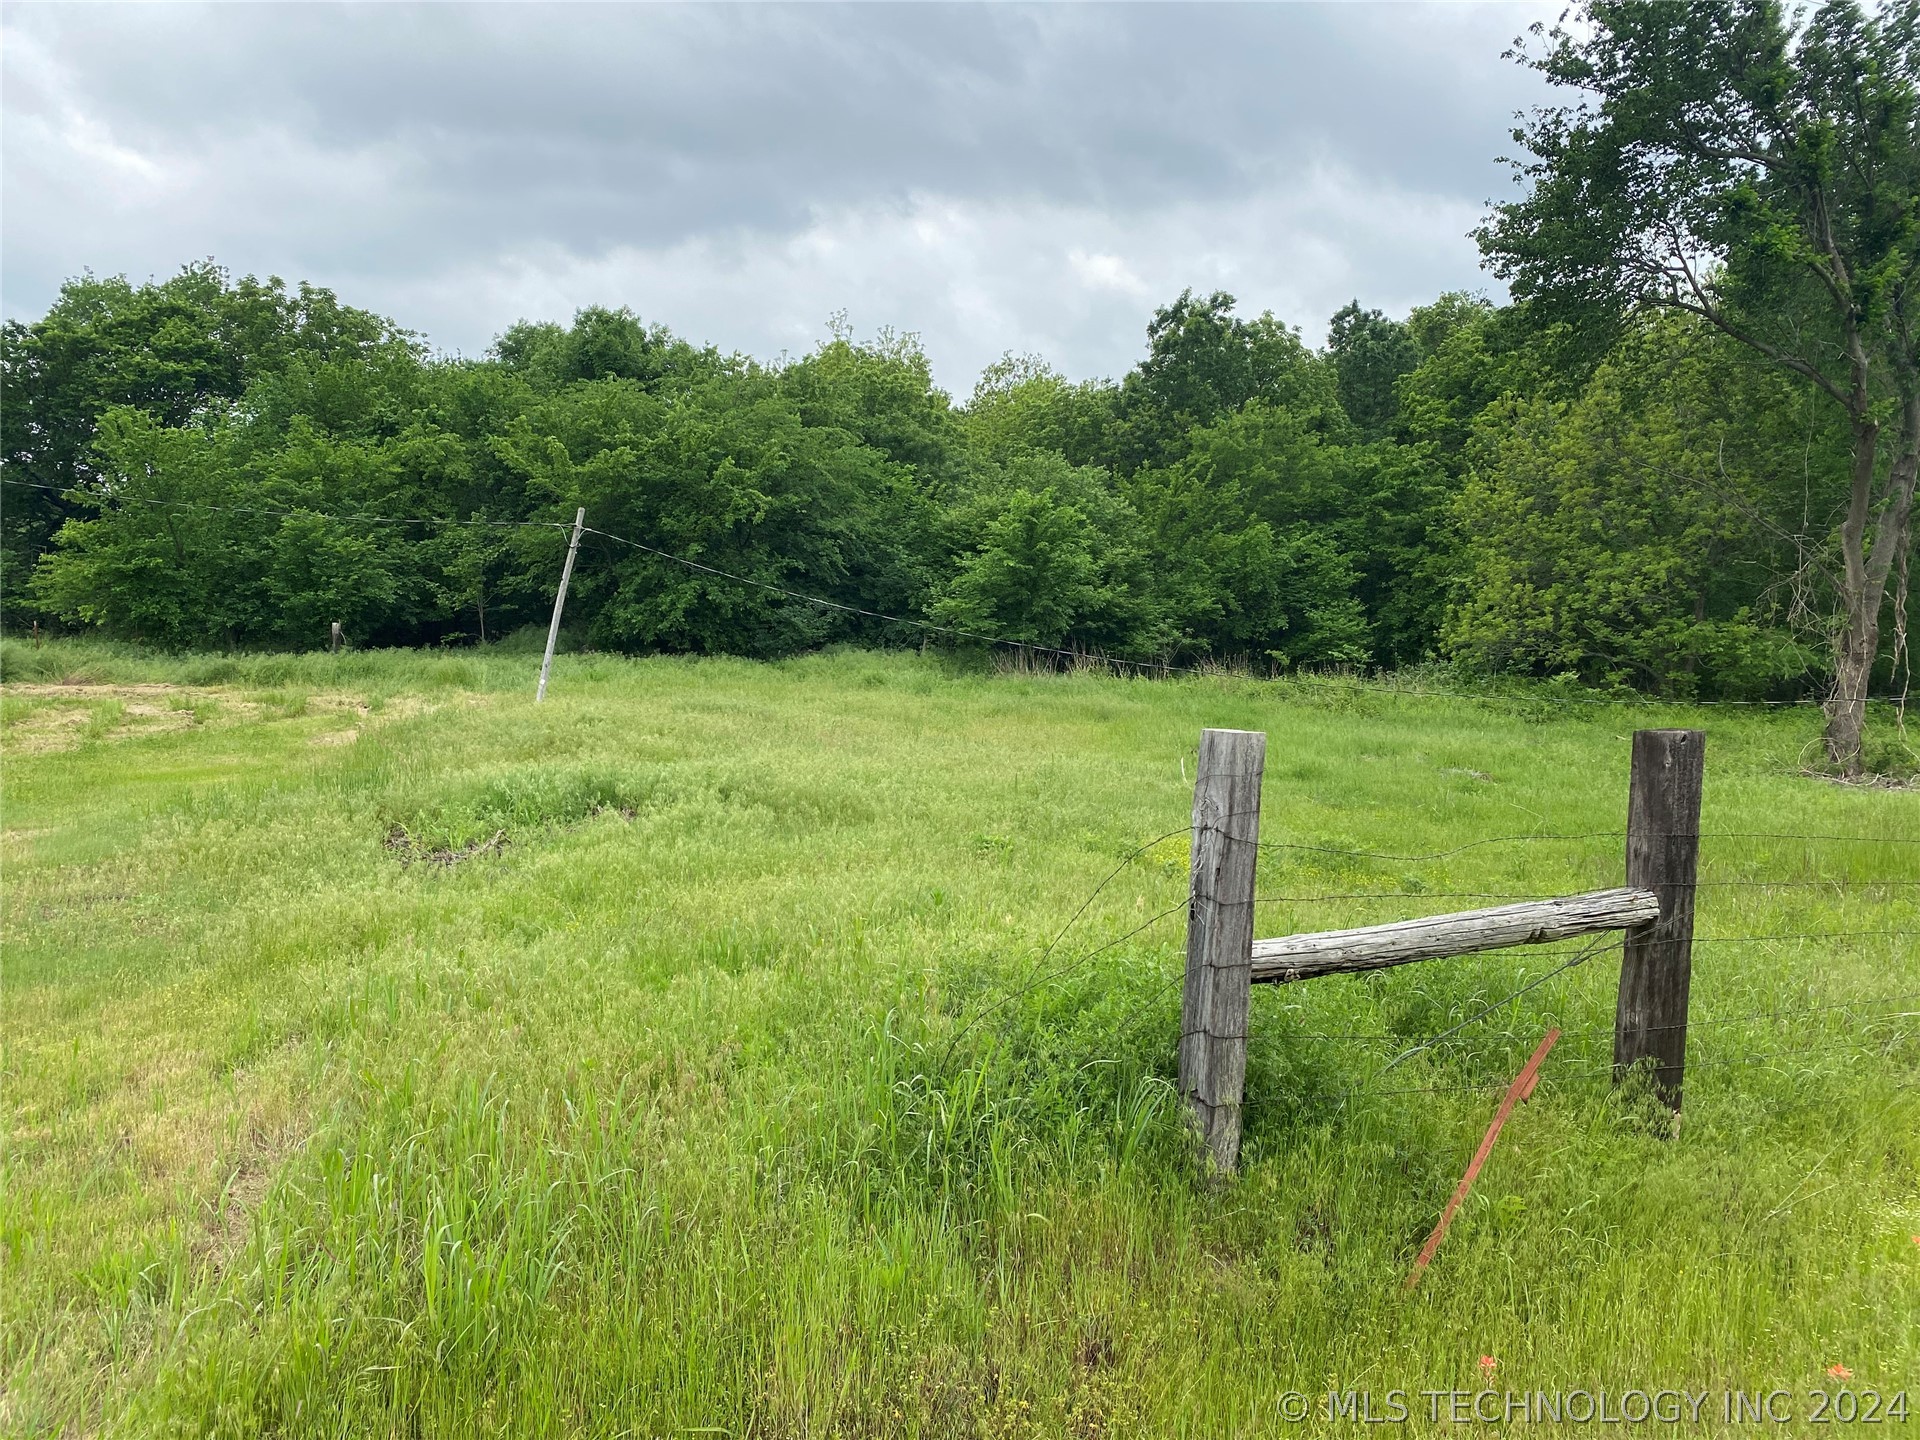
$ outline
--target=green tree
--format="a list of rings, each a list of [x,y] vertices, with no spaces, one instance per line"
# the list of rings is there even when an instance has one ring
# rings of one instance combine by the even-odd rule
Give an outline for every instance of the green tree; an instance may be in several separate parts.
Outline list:
[[[1103,469],[1074,466],[1056,452],[1029,452],[974,476],[972,491],[948,516],[957,554],[950,574],[933,598],[928,612],[936,621],[991,637],[1041,646],[1136,657],[1162,649],[1167,638],[1156,626],[1139,520],[1128,503],[1114,492]]]
[[[1234,315],[1235,297],[1223,291],[1197,298],[1189,289],[1170,305],[1158,309],[1148,327],[1149,354],[1122,382],[1107,457],[1119,474],[1129,474],[1142,466],[1170,464],[1185,454],[1190,434],[1260,398],[1332,425],[1341,424],[1330,371],[1305,345],[1297,332],[1266,313],[1251,321]]]
[[[1546,341],[1523,306],[1493,307],[1484,303],[1445,309],[1453,313],[1436,316],[1424,308],[1415,308],[1408,322],[1424,347],[1420,365],[1399,380],[1396,396],[1400,437],[1411,443],[1428,445],[1439,460],[1456,476],[1464,471],[1466,453],[1480,416],[1491,406],[1511,396],[1551,396],[1562,399],[1578,390],[1581,377],[1556,369]]]
[[[647,325],[629,309],[588,306],[577,311],[570,327],[548,322],[519,321],[501,334],[492,347],[493,358],[541,389],[550,390],[578,381],[625,378],[652,389],[676,378],[684,380],[710,375],[725,364],[716,351],[699,349],[674,336],[665,326]]]
[[[31,578],[32,597],[46,612],[120,636],[169,647],[212,638],[230,644],[258,637],[257,620],[267,609],[259,518],[240,508],[248,497],[233,484],[232,437],[203,427],[169,428],[142,411],[122,406],[108,411],[98,422],[91,460],[102,482],[85,490]]]
[[[691,561],[692,565],[595,539],[575,576],[580,615],[594,641],[614,648],[775,655],[841,638],[883,638],[874,621],[779,593],[803,592],[862,609],[905,614],[918,602],[912,536],[927,523],[909,472],[836,426],[808,426],[775,375],[744,365],[670,396],[651,393],[633,381],[612,379],[572,384],[527,411],[496,442],[498,454],[557,515],[585,504],[596,527]]]
[[[1282,666],[1366,663],[1369,658],[1368,621],[1354,593],[1359,578],[1350,560],[1323,529],[1301,521],[1277,526],[1255,514],[1238,476],[1202,463],[1183,463],[1168,469],[1142,472],[1133,486],[1148,533],[1148,548],[1162,622],[1179,652],[1229,658],[1259,659]]]
[[[1796,597],[1766,583],[1789,565],[1778,552],[1793,548],[1789,524],[1805,462],[1845,447],[1831,427],[1811,426],[1787,376],[1754,366],[1727,342],[1701,326],[1668,320],[1626,337],[1572,400],[1515,396],[1491,407],[1482,418],[1471,475],[1459,503],[1468,572],[1446,636],[1452,653],[1475,667],[1575,674],[1592,684],[1626,684],[1678,694],[1762,695],[1803,675],[1814,654],[1795,642],[1784,622]]]
[[[1107,381],[1071,382],[1038,357],[1007,354],[984,370],[958,419],[966,443],[976,456],[999,464],[1030,451],[1055,451],[1075,465],[1095,464],[1108,450],[1108,435],[1115,417],[1117,388]]]
[[[1293,603],[1291,615],[1315,614],[1314,639],[1276,640],[1261,648],[1317,662],[1356,663],[1368,657],[1395,664],[1422,658],[1436,648],[1446,597],[1446,577],[1429,560],[1445,543],[1452,489],[1448,476],[1423,447],[1347,443],[1326,431],[1316,411],[1305,415],[1261,400],[1192,434],[1189,455],[1176,466],[1216,496],[1232,496],[1243,523],[1264,522],[1274,536],[1299,547],[1310,533],[1315,543],[1297,553],[1315,558],[1313,572],[1331,590],[1315,591],[1311,604]],[[1348,626],[1347,615],[1357,616],[1357,631]]]
[[[953,481],[959,460],[960,432],[949,397],[933,384],[930,363],[915,335],[884,330],[870,343],[857,343],[843,317],[835,316],[832,338],[807,356],[779,369],[778,388],[795,406],[804,425],[839,429],[911,471],[923,489],[936,494]]]
[[[1831,762],[1851,773],[1861,768],[1865,703],[1877,658],[1890,575],[1909,561],[1916,474],[1920,474],[1920,357],[1915,351],[1914,284],[1920,256],[1920,5],[1903,0],[1869,14],[1851,0],[1834,0],[1791,18],[1775,0],[1721,0],[1680,6],[1661,0],[1591,0],[1549,32],[1526,61],[1555,85],[1581,92],[1581,102],[1542,109],[1516,135],[1529,157],[1516,165],[1529,193],[1496,209],[1479,235],[1492,267],[1547,319],[1605,338],[1648,308],[1688,312],[1797,377],[1839,408],[1851,433],[1849,462],[1824,479],[1832,523],[1830,650],[1834,674],[1825,739]]]
[[[342,305],[330,291],[303,284],[291,290],[278,278],[235,280],[211,261],[189,265],[166,281],[136,286],[121,277],[68,280],[45,316],[31,323],[10,321],[0,333],[0,458],[9,481],[0,518],[0,610],[16,610],[27,601],[26,578],[64,520],[86,512],[68,493],[99,484],[101,472],[94,449],[95,430],[114,407],[135,408],[165,426],[181,426],[241,396],[251,385],[302,357],[353,356],[408,340],[380,317]]]
[[[1379,311],[1363,309],[1356,298],[1335,314],[1330,322],[1328,352],[1335,365],[1338,398],[1345,413],[1366,441],[1386,437],[1397,416],[1396,386],[1401,377],[1414,369],[1420,360],[1420,351],[1408,324],[1392,320]]]

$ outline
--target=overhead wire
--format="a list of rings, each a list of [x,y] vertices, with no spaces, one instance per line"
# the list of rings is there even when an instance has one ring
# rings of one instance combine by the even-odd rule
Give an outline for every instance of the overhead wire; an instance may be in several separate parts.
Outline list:
[[[1223,673],[1220,668],[1116,657],[990,635],[837,601],[733,572],[597,527],[583,527],[583,531],[684,567],[778,595],[797,602],[944,635],[1080,663],[1089,662],[1144,671],[1215,678]],[[1602,697],[1475,693],[1420,689],[1374,680],[1344,686],[1354,694],[1439,699],[1468,703],[1562,704],[1683,710],[1704,707],[1815,708],[1827,703],[1814,697],[1783,700],[1713,699],[1670,700],[1646,696]],[[287,509],[211,504],[108,492],[86,493],[78,487],[62,487],[0,475],[0,482],[70,496],[83,493],[90,503],[142,503],[220,513],[302,516],[352,523],[407,525],[463,525],[567,531],[571,526],[565,521],[520,521],[446,517],[399,517],[364,514],[345,515],[302,508]],[[1341,686],[1318,677],[1287,677],[1295,685]],[[1867,703],[1898,703],[1899,696],[1871,696]]]

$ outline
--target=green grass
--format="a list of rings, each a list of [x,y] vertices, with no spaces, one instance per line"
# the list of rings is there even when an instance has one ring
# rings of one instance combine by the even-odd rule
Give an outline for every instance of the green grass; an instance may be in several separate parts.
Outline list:
[[[1479,1388],[1486,1354],[1500,1389],[1816,1387],[1841,1363],[1857,1388],[1920,1388],[1920,1039],[1920,937],[1920,910],[1920,846],[1873,842],[1920,838],[1920,794],[1843,788],[1799,774],[1816,716],[1394,697],[1358,684],[983,675],[937,659],[838,652],[779,664],[562,657],[548,704],[534,708],[525,655],[175,657],[63,642],[5,649],[5,1239],[0,1430],[8,1434],[1224,1436],[1322,1432],[1280,1421],[1283,1391]],[[1685,1124],[1674,1138],[1644,1097],[1606,1083],[1617,955],[1568,971],[1373,1083],[1384,1061],[1568,958],[1549,946],[1256,993],[1243,1176],[1216,1189],[1195,1178],[1171,1090],[1187,843],[1178,833],[1126,864],[1036,969],[1055,932],[1131,850],[1186,823],[1197,732],[1207,724],[1266,730],[1265,839],[1415,855],[1516,832],[1579,836],[1621,829],[1631,728],[1684,722],[1709,731],[1706,830],[1860,836],[1853,844],[1728,837],[1705,842],[1702,936],[1810,935],[1697,948]],[[1378,899],[1262,904],[1263,934],[1466,908],[1454,891],[1557,893],[1621,883],[1621,841],[1594,839],[1479,846],[1431,863],[1268,850],[1263,895],[1376,894]],[[1567,1030],[1418,1291],[1401,1284],[1494,1105],[1501,1087],[1552,1023]]]

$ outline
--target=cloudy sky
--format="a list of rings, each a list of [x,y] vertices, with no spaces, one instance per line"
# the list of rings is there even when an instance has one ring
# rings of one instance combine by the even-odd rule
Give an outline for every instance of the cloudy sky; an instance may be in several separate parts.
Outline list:
[[[1542,10],[1490,4],[806,5],[5,5],[0,85],[0,291],[10,318],[41,314],[64,277],[88,269],[146,279],[208,255],[236,271],[312,280],[421,332],[438,348],[475,355],[516,318],[565,318],[584,303],[623,304],[692,338],[766,357],[809,350],[838,310],[864,335],[884,326],[921,333],[942,383],[964,394],[981,367],[1005,351],[1041,353],[1074,377],[1120,373],[1139,355],[1150,310],[1187,287],[1231,289],[1248,312],[1269,309],[1319,341],[1329,314],[1352,295],[1397,314],[1447,288],[1489,288],[1467,234],[1489,198],[1506,194],[1511,113],[1540,99],[1536,81],[1500,54]]]

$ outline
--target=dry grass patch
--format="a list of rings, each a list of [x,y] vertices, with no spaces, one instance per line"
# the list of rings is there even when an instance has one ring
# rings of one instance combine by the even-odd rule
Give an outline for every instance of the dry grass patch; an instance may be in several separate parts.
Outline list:
[[[348,692],[262,691],[223,686],[200,687],[160,683],[122,684],[13,682],[0,688],[6,704],[0,719],[0,739],[8,751],[24,757],[76,750],[90,742],[116,742],[201,729],[223,729],[268,722],[312,718],[330,722],[344,717],[354,722],[345,729],[323,729],[308,742],[317,746],[354,744],[362,728],[428,713],[447,703],[478,705],[484,697],[468,695],[429,699],[421,696],[376,697]]]

